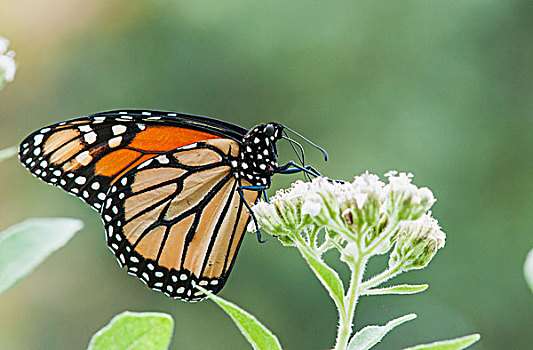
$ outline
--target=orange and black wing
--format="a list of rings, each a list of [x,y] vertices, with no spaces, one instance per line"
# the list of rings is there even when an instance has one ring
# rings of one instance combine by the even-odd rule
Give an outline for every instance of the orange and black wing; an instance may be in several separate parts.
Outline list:
[[[206,296],[194,287],[197,284],[215,293],[222,289],[234,263],[250,214],[237,190],[240,184],[232,173],[230,162],[239,155],[239,143],[229,139],[210,139],[173,150],[141,163],[133,169],[118,177],[109,190],[101,212],[106,231],[107,242],[121,266],[126,266],[129,273],[138,277],[151,288],[163,292],[169,296],[187,301],[198,301]],[[259,191],[243,190],[243,195],[248,203],[255,203],[259,195]]]
[[[104,112],[48,126],[33,133],[23,140],[19,148],[19,158],[23,165],[35,176],[48,183],[59,187],[74,195],[79,197],[99,212],[109,188],[120,176],[147,160],[168,151],[203,140],[225,138],[240,141],[247,130],[229,123],[209,118],[168,112],[127,110]]]

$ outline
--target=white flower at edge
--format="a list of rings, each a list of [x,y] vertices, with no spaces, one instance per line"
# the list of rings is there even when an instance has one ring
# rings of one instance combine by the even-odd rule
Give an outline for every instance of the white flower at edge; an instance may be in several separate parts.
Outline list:
[[[9,44],[9,40],[8,40],[0,36],[0,88],[3,82],[9,82],[13,81],[17,67],[16,63],[14,59],[15,54],[13,50],[7,51]]]

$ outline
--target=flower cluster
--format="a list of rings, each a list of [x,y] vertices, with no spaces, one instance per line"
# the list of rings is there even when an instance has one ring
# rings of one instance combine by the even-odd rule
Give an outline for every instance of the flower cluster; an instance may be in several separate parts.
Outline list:
[[[413,174],[392,171],[385,175],[389,183],[382,182],[377,175],[366,173],[356,177],[353,182],[341,182],[319,177],[310,182],[296,181],[290,189],[278,191],[268,202],[261,201],[254,206],[253,210],[260,226],[263,230],[276,237],[286,245],[292,245],[297,235],[306,235],[306,232],[323,229],[326,233],[325,241],[330,240],[335,243],[329,247],[338,247],[343,256],[357,253],[384,254],[395,244],[394,252],[391,264],[399,262],[421,266],[427,264],[436,251],[443,246],[445,236],[428,211],[436,201],[431,191],[426,187],[419,188],[412,183]],[[254,231],[255,227],[251,225],[248,230]],[[423,258],[415,255],[425,254]]]
[[[10,41],[0,36],[0,90],[5,83],[13,81],[15,75],[16,69],[16,63],[14,59],[15,54],[13,50],[8,51],[9,42]]]

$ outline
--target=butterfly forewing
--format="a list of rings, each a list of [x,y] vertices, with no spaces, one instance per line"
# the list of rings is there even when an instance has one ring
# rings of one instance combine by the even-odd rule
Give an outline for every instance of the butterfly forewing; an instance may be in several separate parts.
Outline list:
[[[167,151],[203,140],[223,137],[238,138],[246,131],[242,128],[226,123],[206,118],[173,113],[150,111],[110,111],[79,118],[49,126],[33,133],[23,140],[19,149],[20,162],[34,175],[46,182],[59,187],[87,202],[90,206],[99,211],[110,185],[121,175],[145,161]]]
[[[106,230],[107,243],[121,265],[127,266],[128,272],[137,276],[151,288],[161,291],[170,296],[188,301],[197,301],[206,297],[194,287],[196,283],[216,293],[223,287],[232,267],[250,215],[236,188],[240,185],[233,175],[230,164],[239,154],[239,143],[228,139],[215,139],[186,146],[160,155],[144,162],[117,179],[108,192],[101,214]],[[255,203],[260,192],[243,190],[247,203]]]

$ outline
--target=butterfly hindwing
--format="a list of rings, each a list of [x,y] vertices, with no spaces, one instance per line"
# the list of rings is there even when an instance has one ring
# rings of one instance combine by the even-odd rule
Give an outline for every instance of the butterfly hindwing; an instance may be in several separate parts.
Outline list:
[[[232,174],[231,163],[239,154],[239,143],[228,139],[214,139],[196,143],[167,152],[142,163],[118,178],[110,187],[101,214],[106,230],[106,237],[109,248],[113,251],[120,265],[127,266],[128,272],[138,277],[151,288],[163,292],[169,296],[189,301],[197,301],[206,297],[194,287],[196,283],[216,293],[223,287],[235,260],[250,214],[237,190],[240,183]],[[260,193],[256,191],[243,190],[247,203],[255,203]]]

